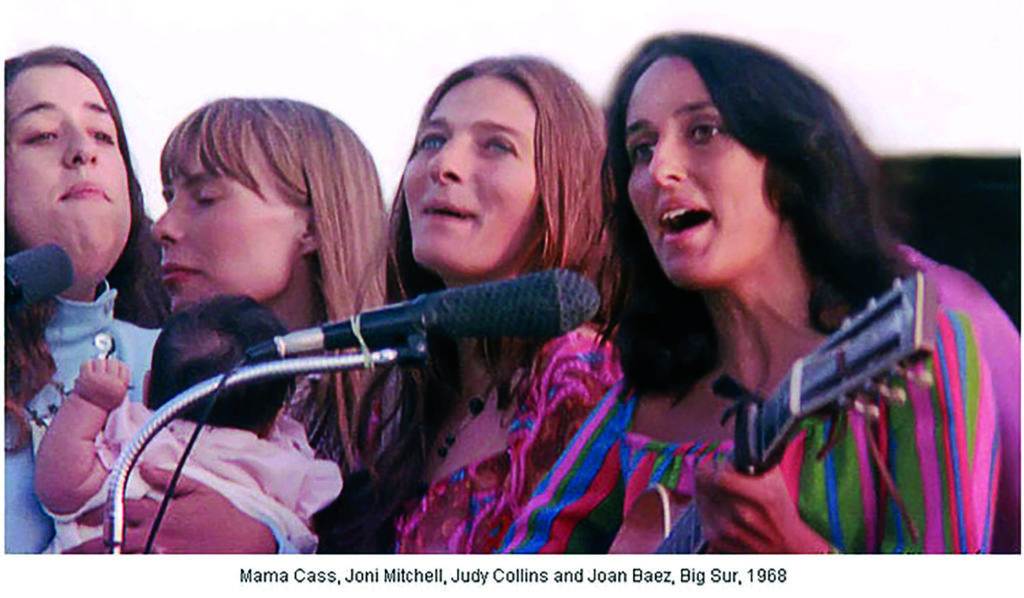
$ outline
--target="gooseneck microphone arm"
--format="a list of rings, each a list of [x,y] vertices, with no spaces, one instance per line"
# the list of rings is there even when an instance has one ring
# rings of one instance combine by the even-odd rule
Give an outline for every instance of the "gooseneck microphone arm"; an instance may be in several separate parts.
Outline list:
[[[113,555],[122,553],[125,534],[125,495],[129,476],[145,448],[159,432],[182,412],[212,394],[220,384],[223,375],[219,375],[194,385],[169,401],[155,412],[121,452],[112,469],[108,482],[107,518],[109,525],[107,530],[106,543]],[[341,355],[318,356],[293,358],[257,364],[240,369],[224,382],[225,389],[266,379],[291,377],[310,372],[351,370],[366,367],[368,358],[373,367],[395,364],[418,364],[425,361],[427,353],[426,341],[421,337],[412,336],[405,347],[384,349],[372,352],[367,355],[350,353]]]
[[[111,475],[108,490],[109,545],[113,553],[121,553],[124,539],[124,497],[130,471],[151,439],[181,412],[211,394],[221,385],[226,388],[271,377],[278,378],[316,371],[336,371],[393,364],[424,363],[427,357],[427,334],[438,334],[454,338],[487,338],[504,337],[553,338],[570,331],[592,318],[599,305],[599,296],[593,284],[578,274],[565,270],[551,270],[502,281],[451,289],[423,295],[413,300],[364,313],[352,319],[292,333],[252,347],[246,353],[247,362],[254,362],[303,352],[359,348],[363,351],[338,355],[286,359],[241,368],[222,382],[223,374],[197,384],[168,402],[155,413],[121,453]]]

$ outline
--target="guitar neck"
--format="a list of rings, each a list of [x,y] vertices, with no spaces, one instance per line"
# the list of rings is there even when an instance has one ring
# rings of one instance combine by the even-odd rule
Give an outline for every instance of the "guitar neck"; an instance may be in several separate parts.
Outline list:
[[[772,395],[747,413],[746,421],[737,420],[735,464],[739,470],[754,474],[764,471],[777,464],[798,422],[823,411],[847,408],[850,397],[860,391],[871,392],[896,364],[929,352],[934,346],[934,295],[921,274],[917,274],[897,282],[892,289],[877,299],[872,299],[866,309],[848,321],[812,353],[798,360]]]
[[[903,280],[897,280],[892,289],[870,302],[865,310],[848,320],[815,351],[797,361],[774,392],[762,402],[746,401],[736,412],[735,446],[732,457],[737,470],[753,475],[766,471],[778,463],[790,438],[799,422],[820,412],[847,408],[852,395],[862,391],[870,393],[896,365],[930,352],[934,347],[936,299],[933,290],[927,285],[923,275],[919,272]],[[704,544],[696,507],[691,503],[658,549],[659,553],[698,553]]]

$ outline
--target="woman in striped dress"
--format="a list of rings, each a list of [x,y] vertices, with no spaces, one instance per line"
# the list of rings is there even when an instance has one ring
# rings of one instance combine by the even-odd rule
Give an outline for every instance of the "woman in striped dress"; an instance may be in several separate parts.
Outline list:
[[[608,116],[609,144],[605,165],[612,188],[617,250],[624,261],[622,287],[613,311],[614,338],[624,370],[624,380],[607,394],[571,442],[504,539],[502,549],[511,552],[605,552],[640,495],[657,483],[682,502],[693,501],[709,550],[724,552],[972,552],[989,550],[999,452],[989,374],[969,320],[960,313],[937,313],[936,351],[921,368],[932,371],[933,385],[900,380],[908,401],[882,405],[876,417],[851,411],[838,425],[817,418],[803,421],[777,466],[758,476],[741,475],[725,458],[732,448],[731,427],[719,424],[730,404],[712,392],[713,383],[725,374],[759,396],[767,396],[784,378],[794,362],[821,344],[840,322],[909,269],[873,221],[874,160],[829,92],[777,56],[751,46],[709,36],[679,35],[651,39],[627,65],[617,83]],[[831,425],[843,426],[831,439]]]

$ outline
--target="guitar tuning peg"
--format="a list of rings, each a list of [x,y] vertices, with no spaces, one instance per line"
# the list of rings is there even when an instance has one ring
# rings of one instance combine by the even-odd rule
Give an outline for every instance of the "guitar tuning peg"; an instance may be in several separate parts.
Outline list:
[[[851,323],[851,318],[847,317],[842,320],[840,327],[840,330],[848,329]]]
[[[868,302],[867,309],[872,310],[876,308],[877,306],[877,300],[875,297],[871,297]]]
[[[876,419],[881,415],[878,406],[869,402],[862,397],[859,397],[854,401],[853,406],[854,410],[862,414],[870,419]]]
[[[902,405],[907,401],[908,395],[905,389],[900,386],[896,386],[886,383],[882,383],[876,388],[880,397],[888,402]]]
[[[934,376],[930,369],[923,367],[916,368],[910,368],[906,370],[905,376],[907,380],[921,386],[928,387],[934,386],[935,382]]]
[[[898,277],[894,279],[893,284],[893,288],[896,289],[901,289],[903,285],[903,282],[901,278]]]

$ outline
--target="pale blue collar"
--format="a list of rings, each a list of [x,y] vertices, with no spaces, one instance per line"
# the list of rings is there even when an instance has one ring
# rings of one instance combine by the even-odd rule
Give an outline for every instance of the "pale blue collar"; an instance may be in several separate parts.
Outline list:
[[[82,340],[91,340],[97,332],[109,327],[113,320],[114,305],[118,293],[104,280],[101,293],[92,302],[86,302],[57,297],[57,310],[46,331],[47,341],[51,344],[70,344]]]

